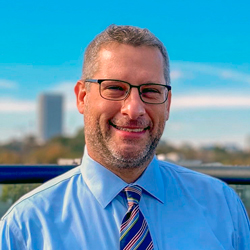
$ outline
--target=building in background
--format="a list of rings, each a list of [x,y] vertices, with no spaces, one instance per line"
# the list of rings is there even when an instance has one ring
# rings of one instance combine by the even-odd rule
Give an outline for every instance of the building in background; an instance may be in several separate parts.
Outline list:
[[[39,97],[39,108],[38,113],[39,123],[38,121],[39,127],[39,138],[41,142],[45,142],[49,139],[56,136],[61,135],[62,135],[63,131],[63,96],[60,94],[55,94],[47,93],[45,94],[41,94]]]
[[[248,136],[247,134],[245,141],[246,139],[246,151],[250,152],[250,134]]]

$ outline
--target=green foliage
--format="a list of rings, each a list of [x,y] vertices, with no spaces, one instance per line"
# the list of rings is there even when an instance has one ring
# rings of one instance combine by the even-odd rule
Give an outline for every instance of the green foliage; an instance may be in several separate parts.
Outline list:
[[[14,141],[0,147],[0,164],[48,164],[57,163],[58,158],[81,158],[84,149],[85,141],[83,130],[81,128],[73,138],[65,137],[57,137],[53,138],[44,145],[39,145],[36,141],[34,137],[27,137],[21,142]],[[5,202],[11,201],[12,204],[22,196],[31,190],[40,185],[41,184],[16,184],[14,185],[3,185],[2,196],[0,197],[0,201]]]
[[[64,137],[62,136],[53,138],[47,142],[43,145],[39,145],[36,141],[34,137],[31,136],[26,138],[22,142],[18,142],[14,141],[0,147],[0,164],[48,164],[57,163],[58,158],[81,158],[84,148],[85,142],[85,138],[84,134],[83,129],[80,129],[74,137]]]
[[[58,143],[68,148],[70,152],[68,154],[69,157],[75,158],[80,157],[82,156],[85,142],[85,137],[82,129],[81,128],[73,138],[60,137],[56,137],[51,140],[51,143]]]
[[[163,154],[174,153],[178,154],[180,159],[185,160],[199,160],[203,162],[204,163],[211,163],[216,162],[221,163],[225,165],[245,165],[249,166],[250,164],[250,153],[249,151],[237,150],[232,150],[225,148],[227,147],[219,146],[212,146],[208,148],[195,148],[188,144],[185,144],[178,147],[174,147],[166,143],[161,142],[157,148],[156,153],[159,154]]]
[[[170,145],[164,141],[160,141],[156,149],[156,153],[157,155],[160,154],[166,154],[171,152],[176,151],[176,148],[171,145]]]
[[[33,189],[39,186],[41,184],[12,184],[10,185],[4,185],[3,188],[2,195],[0,198],[1,201],[6,202],[10,200],[12,204],[22,196]]]
[[[10,150],[5,149],[1,149],[0,152],[0,164],[18,164],[23,161],[22,160],[20,154],[16,152],[14,152]]]
[[[30,164],[35,164],[39,163],[42,164],[49,163],[47,164],[57,163],[57,159],[69,155],[69,149],[65,146],[59,143],[56,143],[52,142],[54,143],[50,143],[31,152],[26,156],[26,162]]]

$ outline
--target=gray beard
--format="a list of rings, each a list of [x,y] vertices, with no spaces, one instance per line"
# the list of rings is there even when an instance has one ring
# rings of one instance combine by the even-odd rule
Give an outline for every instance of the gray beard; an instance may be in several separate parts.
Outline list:
[[[153,139],[155,140],[151,143],[146,145],[143,151],[140,152],[140,154],[126,154],[126,156],[125,156],[114,150],[106,147],[104,147],[108,150],[109,154],[109,160],[112,165],[115,166],[120,169],[128,169],[143,168],[145,164],[151,160],[154,154],[154,153],[159,141],[158,139]],[[130,142],[133,143],[135,142]]]
[[[115,145],[109,141],[111,138],[110,134],[102,135],[100,127],[98,123],[96,129],[90,128],[85,128],[85,137],[88,142],[95,147],[95,151],[99,154],[105,163],[107,168],[114,169],[133,169],[144,168],[146,163],[147,163],[153,158],[155,151],[160,139],[163,132],[164,128],[159,128],[157,135],[155,138],[150,137],[150,139],[143,149],[139,153],[135,152],[123,154],[119,149],[119,145]],[[127,143],[134,143],[134,140],[126,140]]]

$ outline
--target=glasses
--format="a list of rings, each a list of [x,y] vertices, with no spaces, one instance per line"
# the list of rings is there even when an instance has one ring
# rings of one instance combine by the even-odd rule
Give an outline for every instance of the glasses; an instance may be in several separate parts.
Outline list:
[[[168,93],[171,89],[171,87],[172,86],[153,83],[142,84],[137,86],[138,85],[133,85],[125,81],[118,80],[112,79],[86,79],[85,82],[96,83],[100,84],[99,85],[99,91],[102,98],[113,101],[120,101],[126,99],[129,95],[131,91],[131,88],[137,88],[139,93],[140,98],[144,103],[153,104],[160,104],[165,103],[168,97]]]

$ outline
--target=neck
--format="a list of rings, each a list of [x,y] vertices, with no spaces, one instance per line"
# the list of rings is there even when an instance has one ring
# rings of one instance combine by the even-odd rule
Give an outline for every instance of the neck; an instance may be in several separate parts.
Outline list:
[[[132,164],[130,163],[126,164],[123,162],[118,160],[114,161],[110,161],[110,157],[102,157],[101,154],[94,153],[90,150],[88,150],[88,155],[94,160],[112,172],[119,177],[124,181],[127,183],[132,183],[136,181],[143,173],[145,171],[149,164],[152,160],[154,156],[154,154],[149,154],[147,155],[147,159],[141,160],[142,161],[138,164]]]
[[[117,154],[109,150],[105,147],[103,147],[98,152],[95,147],[88,143],[88,140],[86,140],[86,146],[88,150],[88,155],[94,160],[115,174],[127,183],[131,183],[136,181],[143,173],[153,158],[154,157],[155,149],[154,147],[151,147],[140,154],[136,155],[134,153],[126,154],[124,152]]]
[[[127,183],[134,183],[143,173],[147,167],[143,167],[139,166],[141,167],[130,169],[125,169],[109,168],[105,167],[111,171],[119,177],[124,181]]]

